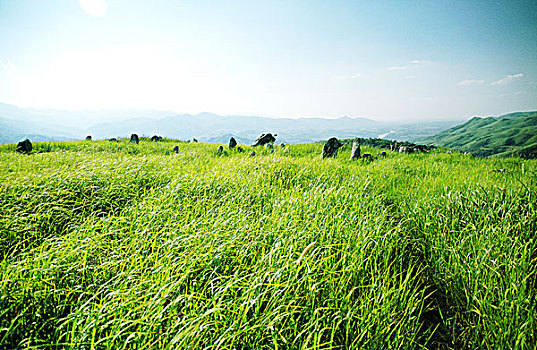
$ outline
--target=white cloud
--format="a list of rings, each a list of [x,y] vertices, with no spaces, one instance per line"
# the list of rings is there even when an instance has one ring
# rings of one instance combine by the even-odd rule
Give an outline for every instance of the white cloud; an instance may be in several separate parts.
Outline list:
[[[358,79],[362,77],[362,74],[360,73],[354,73],[356,74],[347,75],[343,75],[336,77],[336,79],[345,80],[349,80],[349,79],[353,80]]]
[[[516,73],[518,74],[511,74],[499,80],[495,81],[489,84],[492,86],[498,85],[502,85],[508,83],[514,79],[520,78],[524,76],[524,74],[520,73]]]
[[[405,76],[405,79],[414,79],[417,77],[414,75],[409,75]]]
[[[19,69],[14,65],[12,61],[8,60],[7,64],[8,64],[11,69],[16,73],[20,73],[20,69]]]
[[[467,80],[463,80],[458,83],[458,85],[477,85],[484,84],[484,80],[476,80],[471,79]]]
[[[17,67],[15,65],[11,60],[8,60],[8,61],[4,63],[4,62],[0,60],[0,65],[5,72],[12,74],[19,73],[22,71]]]
[[[432,61],[428,60],[419,60],[418,59],[410,61],[410,63],[405,65],[391,66],[386,69],[391,70],[399,71],[406,70],[420,66],[427,65],[432,63]]]
[[[394,66],[388,67],[388,70],[407,70],[409,68],[406,64],[405,66]]]
[[[413,64],[419,64],[423,65],[430,64],[433,62],[429,60],[414,60],[410,62]]]

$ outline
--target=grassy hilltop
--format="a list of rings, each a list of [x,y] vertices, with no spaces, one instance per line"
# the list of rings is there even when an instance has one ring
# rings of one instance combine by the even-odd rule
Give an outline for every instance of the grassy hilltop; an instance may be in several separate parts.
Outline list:
[[[537,112],[518,112],[496,117],[491,117],[483,118],[475,117],[465,123],[431,136],[419,141],[441,147],[453,148],[479,156],[495,156],[504,157],[515,156],[532,159],[537,158]]]
[[[281,150],[256,149],[256,157],[227,150],[218,156],[215,144],[142,141],[139,145],[106,141],[34,144],[33,155],[16,154],[14,145],[0,145],[0,348],[81,349],[135,349],[158,348],[181,349],[490,349],[534,349],[537,345],[537,182],[537,161],[517,158],[482,159],[456,153],[401,155],[387,151],[387,157],[371,161],[349,161],[350,147],[342,150],[336,159],[320,159],[320,144],[291,145]],[[381,150],[363,146],[362,152],[376,154]],[[179,154],[169,152],[178,143]]]

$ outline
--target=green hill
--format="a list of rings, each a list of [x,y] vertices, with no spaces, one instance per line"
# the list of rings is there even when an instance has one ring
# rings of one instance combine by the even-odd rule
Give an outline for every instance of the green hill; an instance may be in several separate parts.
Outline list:
[[[483,118],[475,117],[465,123],[419,141],[419,142],[434,145],[440,147],[453,148],[479,156],[519,156],[525,158],[537,158],[537,112],[518,112],[496,117],[491,117]]]
[[[14,144],[0,146],[0,349],[482,349],[535,349],[537,344],[537,181],[537,161],[518,158],[478,158],[456,152],[401,154],[364,145],[361,152],[373,154],[374,159],[350,161],[351,147],[344,147],[334,159],[321,159],[321,143],[269,148],[244,147],[244,152],[225,150],[217,152],[218,145],[167,140],[155,143],[143,137],[138,145],[126,142],[92,141],[35,143],[31,155],[16,154]],[[387,157],[376,156],[382,150]]]

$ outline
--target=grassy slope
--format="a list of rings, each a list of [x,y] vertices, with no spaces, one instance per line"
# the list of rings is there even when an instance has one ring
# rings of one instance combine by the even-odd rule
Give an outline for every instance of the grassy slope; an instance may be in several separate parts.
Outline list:
[[[388,152],[388,157],[368,163],[348,161],[350,149],[344,150],[337,159],[319,159],[319,144],[291,146],[272,155],[262,148],[256,158],[228,151],[218,157],[215,145],[179,143],[179,154],[168,154],[175,142],[121,144],[101,142],[35,144],[38,153],[27,156],[14,153],[14,145],[0,146],[0,274],[0,347],[22,347],[119,349],[124,348],[290,349],[483,348],[533,349],[537,345],[536,186],[537,161],[516,159],[480,159],[458,154],[424,154],[402,155]],[[377,154],[377,150],[364,147],[363,152]]]
[[[530,113],[516,113],[510,114],[497,118],[474,118],[464,124],[455,127],[420,141],[428,144],[432,144],[441,147],[454,148],[466,152],[481,156],[488,156],[492,155],[505,156],[517,155],[526,158],[533,158],[537,157],[537,112]]]

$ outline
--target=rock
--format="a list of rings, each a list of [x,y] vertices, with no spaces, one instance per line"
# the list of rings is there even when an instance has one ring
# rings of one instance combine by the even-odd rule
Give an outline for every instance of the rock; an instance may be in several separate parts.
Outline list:
[[[368,160],[372,160],[372,155],[367,153],[365,154],[363,154],[362,158]]]
[[[29,139],[25,139],[17,144],[17,146],[16,151],[20,153],[29,154],[31,153],[32,149],[32,144],[30,140]]]
[[[175,153],[178,153],[179,147],[177,146],[176,145],[173,149],[174,154]]]
[[[223,146],[220,145],[217,150],[217,154],[219,154],[219,155],[223,153]]]
[[[351,154],[351,159],[359,159],[361,150],[360,149],[360,140],[359,138],[355,138],[353,142]]]
[[[133,143],[139,144],[139,138],[137,134],[131,134],[130,141],[128,142]]]
[[[274,143],[276,139],[275,138],[276,134],[274,134],[274,136],[270,133],[266,134],[263,134],[258,137],[252,144],[253,147],[260,145],[262,146],[269,143]]]
[[[228,148],[231,150],[235,148],[237,144],[237,143],[234,137],[231,137],[228,144]]]
[[[93,136],[89,135],[87,136],[86,136],[85,140],[88,141],[92,141],[92,137]]]
[[[250,157],[254,157],[256,155],[255,151],[252,151],[249,156]]]
[[[399,153],[405,154],[409,154],[414,153],[415,149],[413,147],[409,146],[400,146],[399,149]]]
[[[333,137],[328,140],[323,147],[322,154],[322,158],[332,157],[336,157],[337,155],[338,150],[342,145],[342,144],[337,138]]]
[[[281,148],[285,148],[286,145],[282,142],[280,145]]]
[[[156,142],[160,141],[161,139],[162,141],[162,137],[160,136],[154,135],[151,137],[151,141]]]
[[[192,141],[193,143],[197,143],[199,141],[195,138],[193,138]]]
[[[111,142],[117,142],[117,139],[116,138],[112,138],[108,140]]]
[[[244,150],[239,146],[238,148],[237,146],[237,151],[240,153],[244,152]]]
[[[385,151],[384,151],[380,153],[381,158],[382,157],[386,157],[386,155],[387,155]]]

